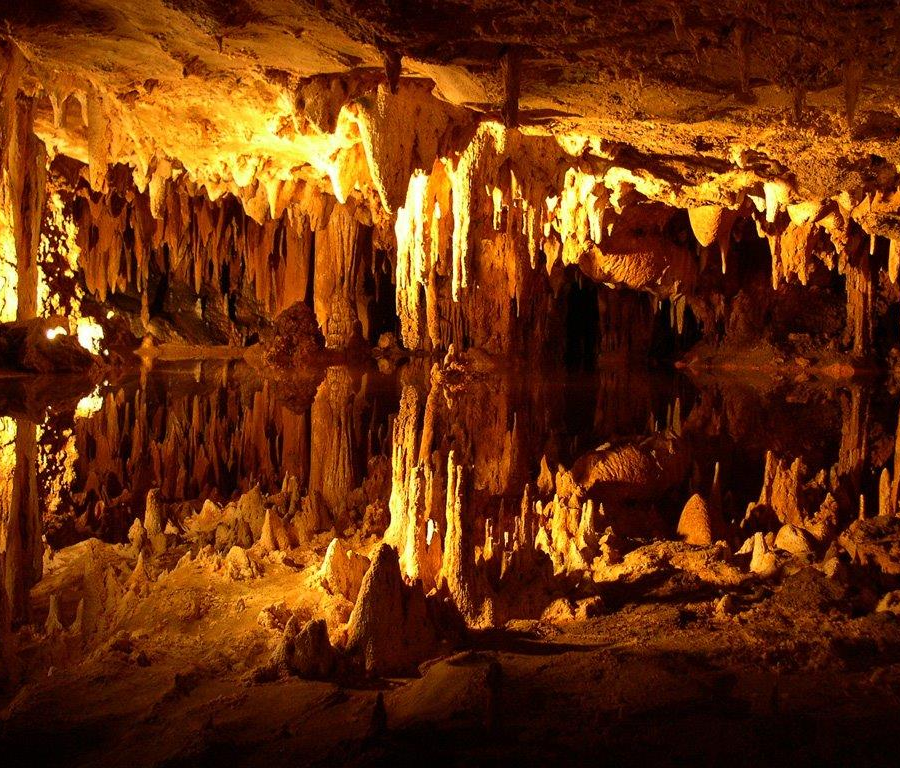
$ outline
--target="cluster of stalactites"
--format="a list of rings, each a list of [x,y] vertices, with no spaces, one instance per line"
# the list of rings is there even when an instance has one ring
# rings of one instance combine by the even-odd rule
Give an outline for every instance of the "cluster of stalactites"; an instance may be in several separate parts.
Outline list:
[[[179,185],[168,183],[158,201],[131,188],[102,194],[84,189],[81,203],[75,206],[80,261],[87,289],[102,301],[108,294],[134,289],[146,299],[151,266],[191,286],[199,294],[205,283],[223,287],[223,299],[228,292],[240,292],[246,282],[253,287],[253,296],[265,313],[273,315],[306,296],[312,238],[312,224],[329,215],[327,198],[315,196],[286,208],[279,216],[260,224],[245,214],[241,207],[228,199],[214,202],[201,195],[193,195]],[[228,284],[223,279],[227,266]]]
[[[55,128],[42,127],[58,152],[67,150],[58,130],[66,131],[70,101],[77,102],[91,194],[91,235],[82,234],[89,285],[100,297],[129,283],[145,289],[150,256],[167,246],[168,261],[157,254],[160,269],[174,271],[197,289],[204,280],[220,280],[225,261],[233,283],[237,274],[247,277],[266,312],[277,312],[305,293],[310,232],[320,230],[333,202],[358,204],[362,221],[374,224],[384,241],[395,238],[396,306],[404,345],[415,349],[473,345],[507,351],[513,340],[508,328],[534,300],[541,272],[574,265],[595,282],[645,291],[683,307],[712,248],[718,246],[723,272],[727,270],[732,229],[739,216],[752,216],[771,246],[773,287],[793,278],[806,283],[816,259],[847,276],[850,321],[865,346],[872,283],[849,222],[855,219],[874,232],[864,218],[899,207],[893,197],[854,199],[847,193],[825,202],[800,202],[789,181],[756,173],[750,151],[739,153],[732,169],[690,186],[673,181],[674,175],[624,151],[607,152],[598,141],[574,135],[551,137],[489,120],[476,124],[470,112],[436,100],[426,80],[343,88],[316,77],[300,87],[302,110],[281,101],[277,132],[278,146],[284,150],[282,131],[290,132],[296,164],[282,167],[254,153],[252,145],[207,167],[172,157],[139,135],[140,117],[92,86],[63,92],[46,85]],[[10,54],[3,87],[6,121],[2,154],[12,153],[26,100],[16,93],[25,62]],[[127,163],[138,191],[125,213],[110,202],[115,193],[115,163]],[[686,208],[699,248],[670,238],[666,229],[681,207]],[[338,232],[337,269],[357,270],[356,249]],[[359,312],[340,300],[341,336]],[[320,326],[333,307],[320,301],[317,310]],[[28,239],[27,226],[15,225],[17,244]],[[900,269],[900,259],[892,245],[891,276]],[[6,162],[4,167],[20,169],[39,165]],[[342,274],[337,282],[353,285],[352,275]],[[823,232],[834,247],[820,249]]]

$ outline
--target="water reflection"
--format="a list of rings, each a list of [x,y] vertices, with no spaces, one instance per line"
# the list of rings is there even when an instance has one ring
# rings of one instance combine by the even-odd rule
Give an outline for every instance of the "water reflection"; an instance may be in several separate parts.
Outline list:
[[[671,521],[692,489],[708,488],[718,463],[726,517],[736,521],[759,494],[768,450],[788,459],[801,455],[811,475],[820,470],[833,474],[841,505],[855,505],[861,493],[877,508],[877,473],[893,459],[897,400],[879,384],[782,383],[711,379],[695,381],[679,373],[624,367],[575,376],[510,373],[436,385],[428,364],[415,362],[387,374],[372,368],[331,367],[288,382],[265,381],[241,363],[206,362],[127,373],[94,389],[87,382],[17,382],[6,387],[0,401],[0,538],[5,588],[14,621],[27,619],[27,590],[41,577],[42,534],[55,549],[90,535],[121,542],[133,518],[142,516],[147,490],[159,487],[165,502],[226,499],[259,483],[264,491],[275,491],[287,477],[296,477],[299,489],[321,503],[338,531],[363,523],[357,497],[380,499],[386,511],[393,486],[408,484],[413,467],[434,454],[445,467],[449,451],[471,468],[472,487],[493,515],[517,509],[526,484],[535,484],[542,471],[571,466],[580,456],[604,443],[638,438],[668,430],[689,446],[690,476],[673,496],[654,500],[654,512]]]

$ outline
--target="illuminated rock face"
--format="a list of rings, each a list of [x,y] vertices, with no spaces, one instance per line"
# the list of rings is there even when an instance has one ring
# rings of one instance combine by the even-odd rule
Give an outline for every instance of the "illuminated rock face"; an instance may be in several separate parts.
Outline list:
[[[691,651],[716,646],[744,661],[773,646],[747,679],[766,679],[784,647],[795,663],[809,644],[809,664],[850,668],[842,650],[900,647],[896,628],[864,617],[897,609],[900,459],[894,376],[900,345],[900,158],[895,111],[898,21],[874,3],[653,2],[605,4],[519,0],[454,2],[61,0],[6,10],[0,34],[0,594],[0,686],[25,680],[58,691],[51,669],[97,664],[71,686],[109,680],[109,657],[175,682],[144,711],[115,714],[138,729],[198,703],[206,673],[242,687],[238,696],[216,694],[201,740],[219,727],[222,701],[255,707],[259,684],[289,676],[341,684],[322,712],[352,700],[354,724],[370,719],[369,746],[428,707],[434,684],[442,706],[478,701],[480,738],[498,728],[503,674],[482,656],[514,633],[552,643],[553,626],[596,630],[617,685],[597,685],[593,668],[553,664],[514,670],[512,688],[555,667],[574,677],[559,689],[613,692],[598,714],[623,711],[626,654],[637,632],[675,643],[702,624]],[[363,700],[355,686],[364,678],[420,673],[423,686]],[[480,650],[427,668],[419,665],[458,646]],[[12,716],[46,701],[39,689]],[[862,372],[883,374],[875,385],[853,379]],[[784,617],[799,620],[788,647]]]
[[[67,0],[50,11],[12,11],[3,48],[2,102],[3,238],[0,314],[23,318],[57,312],[92,323],[112,350],[144,340],[193,344],[253,344],[283,311],[301,301],[312,309],[327,349],[354,352],[389,331],[409,350],[481,349],[490,353],[560,361],[568,352],[558,338],[599,321],[600,340],[569,339],[588,359],[598,351],[646,354],[662,315],[685,342],[750,342],[766,335],[746,312],[783,315],[797,285],[832,309],[810,327],[783,328],[863,357],[873,352],[873,333],[896,291],[898,190],[887,91],[876,77],[891,57],[881,17],[871,8],[838,8],[827,25],[798,2],[765,12],[699,1],[686,9],[645,1],[638,10],[608,9],[601,16],[563,4],[538,25],[541,3],[509,2],[509,28],[500,33],[479,3],[458,4],[464,23],[442,25],[433,8],[410,9],[410,22],[348,0],[285,9],[263,0],[236,11],[206,2],[182,10],[158,1],[111,6]],[[59,271],[59,247],[39,245],[52,217],[75,251],[70,269]]]

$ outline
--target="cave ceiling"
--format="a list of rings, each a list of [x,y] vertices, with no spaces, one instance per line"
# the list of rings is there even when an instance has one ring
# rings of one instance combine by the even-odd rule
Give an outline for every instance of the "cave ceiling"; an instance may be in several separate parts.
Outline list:
[[[530,140],[542,159],[553,146],[558,165],[598,162],[638,178],[642,195],[682,206],[710,203],[734,205],[739,193],[772,181],[783,204],[840,196],[849,210],[879,193],[890,195],[896,184],[900,18],[893,2],[718,2],[385,2],[242,0],[238,2],[155,0],[59,0],[6,4],[5,38],[8,80],[18,75],[22,90],[36,97],[35,129],[53,155],[67,155],[86,164],[93,185],[103,187],[103,170],[115,162],[129,166],[140,189],[155,179],[182,177],[214,198],[228,191],[239,196],[257,217],[264,217],[263,196],[274,212],[280,185],[303,180],[343,198],[368,199],[374,214],[392,213],[403,199],[404,180],[388,178],[430,168],[434,156],[462,152],[480,122],[505,123]],[[396,160],[402,144],[408,159]]]

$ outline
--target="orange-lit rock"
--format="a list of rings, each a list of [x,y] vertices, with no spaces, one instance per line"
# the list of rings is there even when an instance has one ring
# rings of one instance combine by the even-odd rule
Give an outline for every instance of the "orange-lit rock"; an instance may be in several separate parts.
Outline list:
[[[437,640],[434,627],[430,620],[424,596],[419,586],[407,587],[402,581],[396,552],[389,545],[381,544],[373,556],[371,564],[364,578],[348,624],[347,651],[351,656],[357,657],[367,672],[378,675],[409,671],[433,651]]]
[[[227,756],[266,765],[444,761],[458,764],[610,761],[783,764],[884,761],[896,744],[898,542],[900,341],[900,152],[896,138],[897,14],[883,3],[736,2],[459,2],[63,0],[7,5],[0,14],[0,702],[0,753],[71,765],[212,764]],[[828,723],[809,739],[808,722]]]

